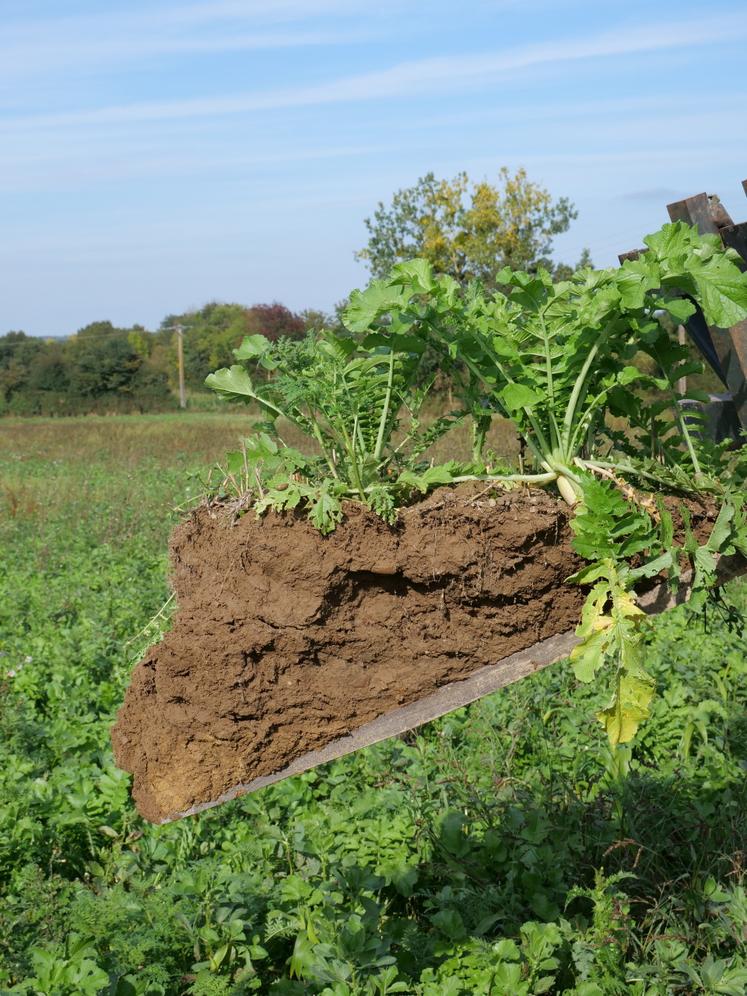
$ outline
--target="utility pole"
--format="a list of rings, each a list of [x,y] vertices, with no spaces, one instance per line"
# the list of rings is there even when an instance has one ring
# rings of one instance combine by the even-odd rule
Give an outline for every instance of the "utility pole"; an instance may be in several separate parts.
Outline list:
[[[179,385],[179,404],[181,409],[186,409],[186,398],[184,368],[183,337],[184,327],[181,323],[163,328],[176,332],[177,343],[178,381]]]
[[[179,402],[181,410],[186,408],[186,401],[184,367],[183,340],[183,326],[179,324],[174,327],[177,335],[177,349],[178,367],[179,389]]]

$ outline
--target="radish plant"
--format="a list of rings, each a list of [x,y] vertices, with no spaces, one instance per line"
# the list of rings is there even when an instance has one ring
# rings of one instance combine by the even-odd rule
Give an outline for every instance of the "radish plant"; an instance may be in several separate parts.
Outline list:
[[[638,260],[626,262],[620,269],[587,270],[555,285],[544,269],[534,274],[505,270],[498,276],[506,291],[487,297],[474,287],[463,296],[450,278],[437,277],[422,259],[395,267],[389,280],[354,294],[345,319],[354,332],[407,325],[413,334],[435,343],[463,364],[465,403],[472,412],[498,413],[512,420],[535,461],[535,473],[524,476],[527,483],[555,484],[564,499],[573,506],[583,497],[582,472],[631,474],[666,486],[684,480],[703,487],[710,483],[681,406],[676,381],[701,368],[671,336],[660,317],[667,313],[679,323],[694,313],[697,299],[709,324],[727,327],[747,317],[747,278],[736,268],[734,251],[724,251],[716,237],[701,237],[685,223],[674,223],[645,239],[649,250]],[[660,370],[656,375],[645,374],[634,362],[640,352],[649,356]],[[624,421],[626,432],[612,430],[610,417]]]
[[[747,278],[736,265],[736,254],[680,222],[646,238],[647,252],[617,269],[583,271],[556,284],[545,270],[533,274],[503,270],[497,278],[505,290],[486,296],[478,285],[463,291],[452,278],[436,274],[424,259],[397,265],[388,278],[352,295],[344,320],[351,335],[313,335],[299,348],[250,335],[236,352],[237,359],[257,364],[270,378],[256,385],[243,364],[215,372],[206,382],[222,395],[258,404],[267,418],[237,453],[230,455],[226,472],[240,502],[251,502],[257,510],[303,508],[321,532],[330,532],[343,517],[343,499],[362,501],[391,523],[399,507],[434,486],[468,480],[555,487],[573,511],[574,547],[591,564],[568,580],[591,586],[572,658],[578,679],[590,682],[601,670],[612,671],[612,698],[599,715],[613,746],[631,739],[649,707],[654,685],[643,664],[643,613],[636,603],[635,584],[665,572],[676,585],[683,561],[691,561],[697,602],[716,579],[717,556],[747,552],[744,475],[736,463],[729,472],[725,450],[702,444],[685,417],[678,381],[701,367],[671,335],[671,325],[686,320],[699,306],[709,324],[725,327],[747,318]],[[420,359],[429,346],[448,358],[464,408],[423,431],[419,413],[426,392],[415,387]],[[698,546],[683,508],[685,540],[676,545],[671,515],[651,492],[715,495],[722,506],[709,541]],[[480,462],[487,427],[495,413],[512,420],[534,465],[501,475]],[[472,415],[474,447],[472,464],[432,466],[422,459],[426,448],[461,415]],[[279,420],[286,419],[312,440],[317,452],[307,455],[285,445]],[[654,373],[645,372],[640,356],[653,360]]]
[[[359,333],[407,328],[463,364],[462,389],[466,408],[476,415],[478,442],[492,412],[510,419],[532,456],[534,467],[517,475],[479,475],[498,484],[509,480],[544,486],[553,485],[576,512],[574,547],[593,564],[568,580],[592,585],[578,632],[581,641],[572,656],[578,679],[590,682],[603,667],[612,671],[613,696],[599,716],[613,745],[630,740],[648,711],[654,685],[643,664],[642,611],[635,602],[634,583],[665,571],[676,582],[682,558],[691,559],[696,593],[715,583],[716,556],[747,552],[747,520],[744,513],[744,480],[735,470],[730,481],[724,451],[701,445],[685,417],[677,382],[702,368],[671,335],[663,315],[682,323],[700,306],[708,324],[725,327],[747,318],[747,277],[738,270],[736,253],[724,251],[717,237],[703,237],[684,223],[675,223],[646,238],[647,252],[617,269],[583,271],[556,284],[545,270],[532,274],[504,270],[497,278],[506,290],[486,297],[477,286],[462,294],[453,280],[436,276],[422,259],[395,267],[390,278],[353,295],[345,318],[350,329]],[[721,511],[709,541],[699,547],[689,530],[683,546],[675,546],[671,518],[649,495],[639,494],[631,482],[642,488],[687,493],[710,492],[719,496]],[[636,362],[640,353],[654,361],[656,374],[646,374]]]
[[[452,480],[456,464],[441,468],[430,466],[421,456],[429,446],[452,427],[459,413],[444,416],[425,428],[419,416],[430,386],[417,387],[416,377],[423,346],[422,340],[371,334],[362,343],[327,332],[309,337],[300,345],[287,343],[271,344],[263,335],[248,336],[235,354],[239,360],[252,362],[269,375],[269,380],[255,383],[243,364],[212,373],[205,382],[225,397],[256,403],[264,414],[259,433],[245,440],[241,451],[229,455],[226,470],[238,498],[249,498],[259,515],[267,509],[303,508],[318,529],[327,534],[342,518],[342,499],[353,499],[366,504],[386,520],[394,521],[397,508],[418,492]],[[309,439],[311,455],[284,445],[281,418],[292,424]]]

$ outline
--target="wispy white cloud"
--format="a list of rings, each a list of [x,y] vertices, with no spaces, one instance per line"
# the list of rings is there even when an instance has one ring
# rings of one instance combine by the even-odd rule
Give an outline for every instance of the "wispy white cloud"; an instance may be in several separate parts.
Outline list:
[[[4,190],[30,190],[53,183],[57,189],[100,181],[113,182],[125,179],[170,177],[175,179],[198,175],[214,176],[220,170],[222,177],[245,177],[259,171],[268,172],[266,168],[333,160],[337,162],[357,158],[378,156],[385,153],[394,154],[399,150],[396,144],[328,146],[317,148],[294,147],[263,154],[234,150],[228,159],[224,150],[187,155],[184,150],[163,148],[169,143],[162,143],[156,148],[145,145],[115,146],[102,155],[92,157],[84,150],[67,147],[57,150],[39,150],[19,156],[0,159],[0,187]]]
[[[58,40],[41,40],[10,46],[7,50],[0,49],[0,79],[21,75],[39,74],[39,67],[43,67],[43,74],[73,66],[78,70],[111,65],[112,61],[135,62],[162,56],[213,53],[347,44],[371,39],[374,35],[372,30],[352,27],[326,30],[283,30],[228,34],[167,36],[152,34],[136,37],[114,35],[96,40],[72,39],[62,46]]]
[[[181,3],[152,8],[144,14],[151,22],[170,23],[193,23],[200,24],[230,20],[244,21],[248,19],[274,21],[314,18],[321,15],[340,14],[352,14],[374,9],[381,5],[363,0],[210,0],[210,2],[194,3],[185,5]]]
[[[261,25],[298,21],[312,21],[326,15],[352,15],[371,8],[371,4],[354,0],[214,0],[216,2],[155,4],[132,4],[114,9],[104,7],[93,13],[65,14],[45,18],[31,17],[6,21],[5,31],[10,37],[29,40],[55,34],[69,35],[75,33],[101,37],[114,30],[132,32],[174,28],[185,29],[195,26],[201,29],[227,23]]]
[[[46,76],[69,66],[79,72],[117,63],[131,63],[158,56],[350,43],[381,36],[381,23],[360,24],[369,7],[350,0],[274,0],[266,2],[233,2],[224,2],[148,7],[18,22],[5,25],[0,43],[0,80],[21,76]],[[391,7],[399,0],[380,0]]]
[[[6,118],[2,127],[7,131],[32,128],[86,126],[235,115],[259,111],[429,94],[484,85],[541,66],[556,66],[593,59],[623,57],[747,39],[747,14],[729,15],[682,21],[677,24],[651,24],[578,38],[556,40],[488,53],[441,56],[407,61],[388,68],[336,79],[327,83],[263,91],[165,101],[152,101],[110,106],[89,110]]]
[[[568,99],[555,95],[538,103],[520,102],[487,108],[483,106],[444,111],[440,110],[418,116],[410,125],[415,129],[457,126],[468,126],[475,123],[502,122],[515,120],[548,121],[564,122],[569,119],[597,120],[606,118],[613,122],[633,115],[638,119],[655,116],[662,121],[669,121],[682,114],[712,114],[714,109],[713,95],[707,91],[700,94],[678,92],[665,95],[653,94],[631,96],[627,95]],[[718,111],[742,115],[747,104],[747,90],[732,89],[726,94],[719,94]]]

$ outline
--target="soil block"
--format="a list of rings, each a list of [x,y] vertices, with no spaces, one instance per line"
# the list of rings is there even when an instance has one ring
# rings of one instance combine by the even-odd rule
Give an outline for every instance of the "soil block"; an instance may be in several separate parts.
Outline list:
[[[170,630],[136,666],[112,734],[116,763],[133,774],[133,797],[142,816],[159,823],[240,793],[243,787],[385,715],[550,637],[567,633],[578,624],[585,591],[564,581],[582,564],[571,548],[570,509],[543,490],[516,490],[489,499],[482,488],[468,485],[435,491],[422,502],[401,511],[396,525],[390,527],[362,505],[349,504],[344,521],[326,537],[299,514],[270,512],[258,520],[252,510],[238,518],[227,508],[202,506],[174,531],[171,542],[172,581],[177,607]]]

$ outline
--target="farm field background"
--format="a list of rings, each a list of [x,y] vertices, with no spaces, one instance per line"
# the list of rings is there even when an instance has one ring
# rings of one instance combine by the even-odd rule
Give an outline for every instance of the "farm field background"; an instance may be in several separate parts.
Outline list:
[[[128,800],[128,777],[114,768],[107,735],[134,662],[167,622],[168,610],[152,621],[168,597],[166,543],[178,507],[200,492],[199,476],[247,429],[245,415],[207,414],[0,421],[0,656],[0,992],[83,994],[371,994],[625,994],[716,993],[740,995],[747,989],[747,641],[725,612],[694,620],[678,610],[655,624],[648,665],[660,684],[653,715],[636,741],[627,774],[621,753],[614,763],[593,717],[594,693],[578,684],[562,663],[402,739],[393,740],[178,824],[158,828],[142,823]],[[726,598],[747,608],[747,585],[732,584]],[[505,454],[514,444],[499,426],[490,443]],[[440,447],[466,445],[446,438]]]

